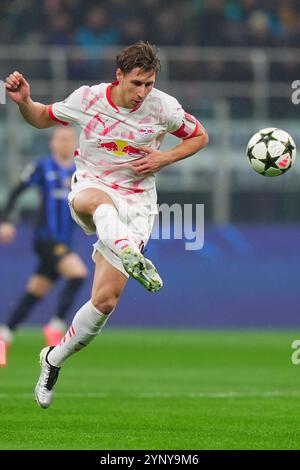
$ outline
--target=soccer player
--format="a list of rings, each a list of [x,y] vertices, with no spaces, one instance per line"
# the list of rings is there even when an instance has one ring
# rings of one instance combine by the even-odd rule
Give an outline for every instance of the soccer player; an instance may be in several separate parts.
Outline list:
[[[11,190],[5,207],[2,212],[0,227],[0,242],[5,243],[12,243],[16,234],[15,226],[10,222],[11,213],[19,196],[29,187],[33,185],[38,187],[42,196],[34,236],[34,248],[39,259],[39,264],[35,272],[31,275],[26,290],[10,313],[5,324],[0,325],[0,338],[8,347],[13,339],[15,331],[19,325],[28,315],[33,307],[48,293],[55,282],[62,276],[66,281],[60,293],[56,311],[50,322],[43,328],[46,344],[57,345],[66,331],[66,327],[64,319],[87,275],[87,269],[81,259],[71,248],[71,238],[74,225],[68,206],[68,194],[70,189],[71,177],[75,170],[73,154],[78,140],[74,128],[57,127],[53,133],[50,142],[51,155],[28,165],[21,176],[19,183]]]
[[[140,41],[123,49],[117,56],[116,82],[102,83],[92,86],[83,86],[73,92],[66,100],[49,105],[34,102],[30,96],[30,87],[25,78],[17,70],[7,77],[6,86],[9,96],[18,104],[21,114],[28,123],[38,128],[46,128],[59,123],[63,126],[73,122],[81,126],[80,148],[75,159],[77,169],[73,179],[69,200],[72,216],[87,233],[97,233],[98,239],[94,246],[93,259],[95,263],[95,273],[90,300],[77,312],[67,333],[58,346],[43,349],[40,354],[41,372],[35,391],[36,400],[41,407],[46,408],[51,404],[58,375],[63,362],[75,352],[88,345],[99,333],[116,307],[129,275],[151,292],[156,292],[164,285],[151,261],[143,256],[142,251],[150,235],[156,209],[155,173],[167,166],[192,155],[207,145],[208,139],[205,129],[195,118],[184,111],[176,99],[153,87],[160,65],[156,49],[148,43]],[[182,141],[173,148],[163,152],[159,150],[164,137],[168,132],[176,136]]]

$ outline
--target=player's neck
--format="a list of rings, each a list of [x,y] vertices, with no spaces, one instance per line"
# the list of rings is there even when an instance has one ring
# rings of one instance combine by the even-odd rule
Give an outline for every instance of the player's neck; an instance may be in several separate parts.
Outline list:
[[[113,85],[111,89],[111,100],[115,106],[122,108],[126,108],[130,109],[124,102],[122,96],[120,92],[120,86],[118,85]]]

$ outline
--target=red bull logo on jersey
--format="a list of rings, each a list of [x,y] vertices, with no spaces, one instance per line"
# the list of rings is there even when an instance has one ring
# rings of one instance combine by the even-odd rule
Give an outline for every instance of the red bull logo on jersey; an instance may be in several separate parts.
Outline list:
[[[154,130],[152,127],[148,126],[144,126],[142,127],[138,130],[138,132],[139,134],[145,136],[149,135],[153,135],[155,131]]]
[[[127,156],[125,155],[137,157],[143,155],[143,152],[139,149],[130,145],[127,141],[121,140],[117,140],[109,142],[102,142],[100,138],[98,141],[98,148],[107,150],[107,151],[111,152],[116,155],[121,156]]]

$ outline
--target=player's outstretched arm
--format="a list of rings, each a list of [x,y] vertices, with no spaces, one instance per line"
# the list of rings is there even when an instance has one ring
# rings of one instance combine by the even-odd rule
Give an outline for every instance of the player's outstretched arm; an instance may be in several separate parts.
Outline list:
[[[17,201],[19,197],[27,187],[28,183],[24,181],[20,181],[10,192],[7,199],[6,203],[1,212],[0,217],[0,243],[8,244],[13,242],[15,238],[16,234],[16,228],[14,224],[9,220]]]
[[[30,98],[30,85],[19,71],[15,71],[6,78],[6,88],[9,96],[19,107],[19,109],[24,119],[31,125],[40,129],[54,126],[55,122],[50,118],[48,110],[48,106],[34,101]]]

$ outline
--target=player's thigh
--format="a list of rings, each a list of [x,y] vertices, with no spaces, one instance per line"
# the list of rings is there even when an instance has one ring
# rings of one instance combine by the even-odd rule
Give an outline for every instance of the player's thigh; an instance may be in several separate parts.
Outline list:
[[[78,254],[71,252],[66,255],[60,260],[58,261],[57,265],[57,269],[60,275],[66,278],[80,278],[80,277],[84,278],[88,276],[88,271],[86,266]]]
[[[41,297],[45,296],[51,289],[53,285],[53,280],[43,275],[39,274],[33,274],[30,278],[27,284],[27,291],[36,296]]]
[[[99,190],[95,188],[86,188],[75,194],[73,199],[71,203],[73,208],[77,214],[81,216],[83,215],[92,216],[95,210],[99,205],[104,204],[109,204],[114,205],[113,201],[109,195],[103,191]]]
[[[93,284],[92,289],[92,300],[95,304],[108,299],[117,302],[129,278],[111,264],[98,252],[96,252],[94,260],[95,262],[95,271]]]

